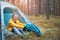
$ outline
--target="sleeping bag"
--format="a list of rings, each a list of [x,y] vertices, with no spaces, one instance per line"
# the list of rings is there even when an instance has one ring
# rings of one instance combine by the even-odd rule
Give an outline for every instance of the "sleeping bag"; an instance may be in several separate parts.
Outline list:
[[[26,31],[26,30],[30,32],[33,32],[35,35],[40,36],[42,35],[42,33],[38,28],[36,25],[32,24],[26,24],[24,29],[22,30]]]

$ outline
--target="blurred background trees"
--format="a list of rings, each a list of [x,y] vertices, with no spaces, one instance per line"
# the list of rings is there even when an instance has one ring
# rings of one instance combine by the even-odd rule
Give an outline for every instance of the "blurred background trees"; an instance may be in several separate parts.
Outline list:
[[[60,6],[59,2],[60,4],[60,0],[3,0],[1,1],[6,1],[18,7],[21,11],[27,15],[31,15],[29,16],[33,15],[40,16],[40,14],[45,14],[47,19],[49,19],[50,14],[51,15],[60,16]]]

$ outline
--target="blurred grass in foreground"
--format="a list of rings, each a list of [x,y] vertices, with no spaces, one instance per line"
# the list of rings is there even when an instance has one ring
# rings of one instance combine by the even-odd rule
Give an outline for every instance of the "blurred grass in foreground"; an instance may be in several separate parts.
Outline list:
[[[17,36],[9,36],[4,39],[9,40],[60,40],[60,17],[58,16],[54,17],[56,16],[51,16],[49,20],[45,19],[45,15],[40,15],[42,16],[28,16],[28,17],[30,20],[31,21],[39,27],[37,28],[45,28],[40,30],[42,30],[44,34],[40,37],[36,37],[33,33],[28,33],[30,34],[25,37],[24,36],[22,37],[15,35]],[[45,30],[47,29],[52,29],[50,30]]]

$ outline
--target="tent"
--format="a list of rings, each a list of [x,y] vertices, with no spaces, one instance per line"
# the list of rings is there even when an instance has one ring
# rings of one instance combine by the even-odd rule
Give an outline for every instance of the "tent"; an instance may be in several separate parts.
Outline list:
[[[4,2],[2,1],[0,2],[0,5],[1,7],[0,7],[0,11],[1,13],[0,13],[0,25],[1,25],[0,30],[1,32],[0,32],[0,40],[3,40],[4,37],[4,32],[7,32],[5,30],[8,30],[6,29],[8,24],[8,21],[10,19],[13,14],[13,12],[16,12],[17,15],[18,15],[20,21],[28,25],[29,24],[30,26],[26,27],[28,29],[29,28],[29,30],[31,30],[32,32],[35,32],[36,34],[41,35],[43,33],[38,29],[38,27],[34,24],[32,22],[29,21],[29,19],[24,14],[23,12],[21,12],[21,10],[16,7],[15,6],[7,2]],[[7,34],[10,32],[6,33]],[[31,27],[31,26],[33,26]]]

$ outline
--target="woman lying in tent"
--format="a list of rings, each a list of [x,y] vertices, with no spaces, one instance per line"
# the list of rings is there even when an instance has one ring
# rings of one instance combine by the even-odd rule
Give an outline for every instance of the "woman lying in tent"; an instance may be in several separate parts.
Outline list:
[[[30,24],[25,24],[21,22],[18,20],[18,16],[15,14],[13,14],[11,19],[9,20],[8,25],[8,30],[19,35],[21,35],[25,34],[23,35],[27,34],[23,31],[25,30],[34,32],[37,36],[40,36],[41,34],[40,30],[33,24],[32,25]]]

